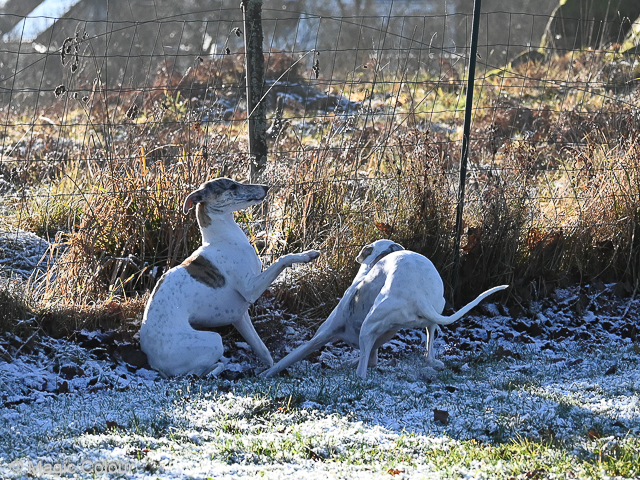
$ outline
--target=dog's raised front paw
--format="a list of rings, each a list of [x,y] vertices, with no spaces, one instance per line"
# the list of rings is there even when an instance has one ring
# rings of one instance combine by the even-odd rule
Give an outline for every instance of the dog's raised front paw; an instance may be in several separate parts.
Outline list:
[[[306,262],[310,262],[316,259],[320,256],[320,252],[316,250],[310,250],[302,253],[302,255],[306,257],[305,263]]]

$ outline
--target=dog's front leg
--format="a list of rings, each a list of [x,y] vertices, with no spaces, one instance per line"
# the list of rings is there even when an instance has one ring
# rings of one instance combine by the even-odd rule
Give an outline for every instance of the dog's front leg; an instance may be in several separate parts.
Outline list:
[[[254,352],[262,361],[262,362],[270,367],[274,364],[273,360],[269,351],[257,333],[250,319],[248,312],[245,312],[241,320],[237,321],[233,325],[252,348]]]
[[[329,316],[325,322],[321,325],[312,339],[298,347],[283,358],[274,366],[260,375],[266,377],[271,377],[306,357],[311,353],[321,348],[329,342],[339,338],[345,339],[340,335],[345,331],[344,318],[341,311],[342,301]]]
[[[311,353],[317,350],[333,339],[332,333],[327,335],[316,335],[311,340],[297,348],[282,359],[274,366],[260,375],[268,378],[274,376],[280,372],[306,357]]]
[[[273,282],[284,269],[296,263],[307,263],[312,261],[319,257],[320,252],[314,250],[310,250],[299,254],[289,254],[280,258],[260,274],[253,278],[248,280],[244,288],[238,288],[241,294],[247,302],[254,303]]]

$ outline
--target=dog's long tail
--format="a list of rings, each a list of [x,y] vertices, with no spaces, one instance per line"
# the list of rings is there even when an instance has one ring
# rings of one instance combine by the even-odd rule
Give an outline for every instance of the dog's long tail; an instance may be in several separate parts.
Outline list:
[[[457,312],[450,316],[443,316],[437,312],[429,302],[426,302],[426,307],[428,319],[439,325],[447,325],[453,323],[461,318],[485,298],[499,291],[506,289],[509,285],[500,285],[492,288],[484,292]]]

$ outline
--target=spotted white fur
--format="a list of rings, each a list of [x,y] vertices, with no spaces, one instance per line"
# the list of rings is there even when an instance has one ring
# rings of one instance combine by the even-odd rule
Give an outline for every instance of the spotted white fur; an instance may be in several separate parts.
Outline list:
[[[442,369],[443,363],[435,359],[433,342],[436,326],[454,323],[486,297],[508,287],[506,285],[495,287],[483,293],[456,313],[448,317],[441,315],[445,305],[443,282],[432,262],[422,255],[404,249],[396,243],[388,240],[379,240],[362,249],[356,260],[362,264],[352,284],[347,290],[339,303],[311,340],[296,349],[263,374],[269,378],[331,341],[340,340],[360,349],[357,373],[361,378],[366,378],[367,367],[376,366],[378,359],[378,348],[389,340],[402,328],[426,328],[428,338],[427,364]]]
[[[226,178],[219,178],[205,183],[186,197],[184,204],[185,214],[194,204],[202,236],[202,245],[186,261],[162,275],[147,304],[140,332],[141,348],[147,355],[150,366],[166,376],[192,374],[203,376],[212,372],[216,374],[224,369],[222,340],[220,334],[210,331],[196,330],[193,326],[210,328],[233,324],[261,360],[269,366],[273,365],[272,357],[253,327],[248,312],[249,308],[285,268],[293,264],[310,262],[319,256],[319,252],[312,250],[299,254],[284,255],[262,273],[262,263],[242,230],[235,222],[233,212],[261,202],[267,195],[268,187],[263,185],[245,185]]]

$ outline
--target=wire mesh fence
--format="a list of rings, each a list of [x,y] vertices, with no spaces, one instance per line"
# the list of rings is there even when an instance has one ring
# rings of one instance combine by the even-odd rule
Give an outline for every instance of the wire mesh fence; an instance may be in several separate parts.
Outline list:
[[[167,268],[179,264],[201,241],[194,216],[182,214],[182,199],[203,181],[218,176],[246,179],[249,171],[243,28],[240,8],[201,9],[177,15],[127,21],[88,2],[95,9],[90,20],[68,17],[49,21],[40,33],[25,17],[15,18],[0,47],[0,98],[2,122],[0,256],[5,276],[31,276],[32,291],[46,304],[80,304],[136,296],[149,290]],[[310,309],[333,302],[352,278],[357,251],[370,240],[387,237],[432,259],[451,288],[461,135],[471,15],[463,11],[422,11],[415,5],[400,14],[393,2],[377,4],[378,10],[355,16],[296,10],[286,1],[287,10],[263,10],[265,81],[261,101],[267,107],[269,157],[260,181],[273,187],[265,208],[240,214],[238,219],[266,262],[286,252],[318,247],[324,256],[311,267],[293,270],[281,295],[293,305]],[[510,283],[515,300],[530,300],[562,284],[616,282],[631,293],[638,282],[640,197],[639,90],[640,64],[636,51],[621,49],[632,22],[568,19],[556,24],[550,15],[495,11],[482,13],[459,278],[457,289],[462,301],[497,283]],[[43,239],[36,271],[18,266],[24,253],[9,247],[28,231]]]

